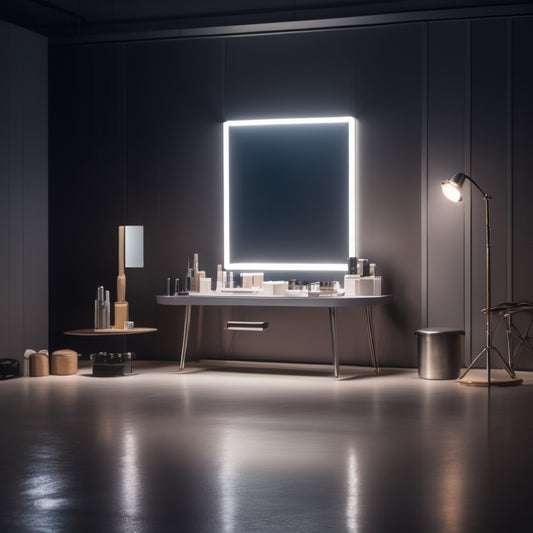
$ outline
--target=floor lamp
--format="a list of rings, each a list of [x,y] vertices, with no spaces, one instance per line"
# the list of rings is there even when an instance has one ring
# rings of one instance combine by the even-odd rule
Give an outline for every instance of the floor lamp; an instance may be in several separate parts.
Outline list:
[[[491,343],[491,272],[491,243],[489,209],[489,203],[492,197],[482,190],[473,179],[462,173],[458,173],[450,178],[441,182],[442,190],[445,196],[450,200],[454,202],[461,202],[463,198],[462,190],[465,180],[470,181],[475,188],[479,190],[484,201],[485,209],[485,238],[486,260],[486,296],[485,319],[485,345],[481,351],[458,379],[458,382],[467,385],[481,386],[502,385],[516,385],[522,383],[522,379],[517,378],[513,370],[500,353]],[[487,359],[487,380],[465,379],[466,375],[484,354]],[[510,377],[506,379],[491,379],[491,358],[493,351]]]

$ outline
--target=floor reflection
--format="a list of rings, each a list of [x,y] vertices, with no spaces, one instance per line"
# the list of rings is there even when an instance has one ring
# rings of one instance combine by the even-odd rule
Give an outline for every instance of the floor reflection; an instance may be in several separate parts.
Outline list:
[[[126,428],[123,432],[123,446],[121,463],[121,495],[123,514],[131,520],[136,520],[142,507],[141,494],[141,485],[139,469],[137,461],[138,459],[137,452],[137,437],[136,432]]]
[[[359,477],[357,463],[357,459],[354,448],[350,446],[347,456],[347,471],[346,504],[346,524],[348,533],[355,533],[359,531],[358,526],[359,496]]]
[[[529,496],[533,491],[533,482],[526,472],[533,471],[533,431],[527,406],[533,401],[532,385],[491,391],[462,387],[452,382],[428,382],[417,378],[416,371],[383,375],[363,380],[336,381],[325,376],[212,372],[181,374],[159,370],[153,374],[140,363],[132,377],[102,379],[82,377],[21,378],[0,384],[0,416],[3,422],[0,450],[5,460],[0,464],[0,524],[7,533],[70,533],[74,531],[220,533],[306,532],[367,533],[395,531],[450,533],[529,531]]]

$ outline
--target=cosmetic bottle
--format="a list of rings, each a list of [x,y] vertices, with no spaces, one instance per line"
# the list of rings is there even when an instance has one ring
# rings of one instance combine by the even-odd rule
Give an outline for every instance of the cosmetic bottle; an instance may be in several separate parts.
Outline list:
[[[357,274],[346,274],[344,277],[344,288],[346,296],[356,296],[357,294],[356,290],[357,280],[361,277]]]
[[[186,280],[186,290],[188,293],[191,289],[191,286],[192,270],[191,270],[189,258],[188,259],[187,273]]]
[[[218,263],[217,268],[216,288],[217,293],[221,291],[223,287],[223,282],[222,265]]]
[[[94,329],[105,329],[105,292],[103,286],[99,286],[97,289],[97,297],[94,304]]]
[[[105,294],[105,321],[104,325],[105,329],[109,329],[111,328],[111,324],[110,303],[110,291],[106,289]]]
[[[229,272],[229,276],[228,287],[230,288],[234,288],[234,283],[233,272],[231,271]]]
[[[358,261],[357,257],[349,257],[348,260],[348,274],[351,275],[356,275],[358,272]]]
[[[368,259],[359,259],[358,262],[357,272],[361,277],[365,277],[370,275],[369,272],[369,263]]]
[[[174,295],[178,295],[180,292],[180,280],[179,278],[175,278],[174,281]]]

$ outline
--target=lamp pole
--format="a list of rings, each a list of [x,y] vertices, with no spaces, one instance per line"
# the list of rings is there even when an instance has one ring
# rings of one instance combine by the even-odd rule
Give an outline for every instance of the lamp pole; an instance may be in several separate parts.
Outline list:
[[[478,189],[482,196],[485,208],[485,267],[486,279],[485,294],[486,298],[485,319],[485,346],[469,365],[464,372],[458,379],[459,383],[471,369],[482,355],[486,353],[487,361],[487,386],[491,387],[491,359],[492,351],[494,351],[512,381],[500,382],[500,384],[517,384],[521,383],[510,366],[501,355],[497,349],[491,344],[491,244],[490,211],[489,204],[492,197],[487,193],[471,178],[465,174],[460,173],[447,180],[440,182],[447,197],[454,201],[462,201],[462,186],[465,180],[470,181],[474,187]],[[479,385],[483,385],[486,383],[474,382],[464,382],[466,384]],[[452,189],[453,195],[449,195],[449,188]],[[448,186],[448,193],[445,191]]]
[[[485,317],[486,321],[485,325],[486,329],[485,333],[487,357],[487,384],[490,388],[491,382],[491,311],[491,241],[490,226],[489,203],[491,198],[487,193],[482,193],[485,207],[485,231],[486,263],[486,308]]]

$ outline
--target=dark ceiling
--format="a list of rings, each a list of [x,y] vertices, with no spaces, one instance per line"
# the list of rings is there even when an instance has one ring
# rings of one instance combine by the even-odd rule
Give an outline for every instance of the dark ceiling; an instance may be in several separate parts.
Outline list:
[[[353,1],[331,0],[0,0],[0,18],[50,37],[68,37],[127,32],[178,29],[240,24],[279,22],[407,12],[469,7],[523,5],[532,3],[507,0],[357,0]]]

